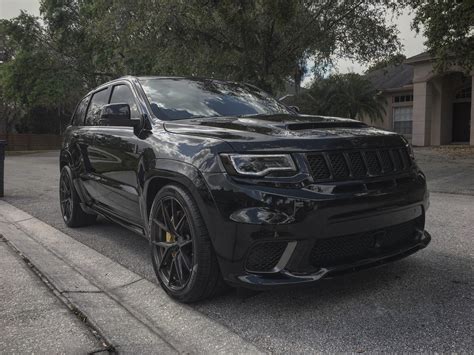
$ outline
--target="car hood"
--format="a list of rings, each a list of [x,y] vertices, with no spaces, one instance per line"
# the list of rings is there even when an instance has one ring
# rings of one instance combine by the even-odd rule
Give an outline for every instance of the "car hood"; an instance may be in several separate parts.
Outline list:
[[[289,151],[300,151],[336,149],[367,148],[385,146],[398,146],[406,144],[399,134],[371,127],[361,122],[355,120],[333,117],[302,115],[258,115],[254,116],[205,118],[188,119],[164,123],[165,130],[172,133],[199,136],[224,140],[237,151],[266,151],[270,150]]]

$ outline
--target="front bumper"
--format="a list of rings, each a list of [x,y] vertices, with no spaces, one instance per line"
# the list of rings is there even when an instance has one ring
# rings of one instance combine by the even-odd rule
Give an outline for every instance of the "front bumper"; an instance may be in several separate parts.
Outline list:
[[[380,255],[376,257],[369,258],[346,264],[342,264],[337,266],[322,268],[314,272],[305,274],[299,274],[283,269],[270,273],[263,274],[255,273],[249,273],[239,276],[238,280],[246,287],[258,290],[266,289],[272,287],[296,285],[306,284],[318,281],[323,278],[327,278],[361,270],[368,268],[380,266],[406,257],[424,248],[429,244],[431,237],[427,231],[420,231],[415,243],[400,248],[389,253]]]
[[[428,194],[424,175],[420,172],[413,172],[408,176],[400,177],[400,183],[390,184],[378,183],[383,181],[371,180],[375,189],[363,192],[348,192],[341,188],[336,194],[334,188],[324,185],[289,188],[249,185],[236,181],[225,174],[214,174],[206,176],[216,210],[207,213],[209,230],[224,278],[231,284],[256,289],[313,282],[333,275],[379,265],[405,257],[427,246],[430,240],[429,234],[424,230],[425,214],[428,204]],[[273,253],[266,262],[258,263],[262,258],[254,254],[259,246],[263,253]],[[405,231],[409,227],[412,232],[403,232],[408,235],[392,243],[390,239],[399,237],[399,226]],[[352,249],[368,243],[374,243],[358,253],[351,253]],[[342,244],[327,245],[328,241],[342,241]],[[320,256],[317,252],[319,248],[326,250]]]

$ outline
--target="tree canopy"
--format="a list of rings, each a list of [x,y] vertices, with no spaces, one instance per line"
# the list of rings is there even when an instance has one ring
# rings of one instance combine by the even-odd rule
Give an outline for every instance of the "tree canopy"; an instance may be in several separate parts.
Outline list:
[[[425,44],[435,59],[436,63],[436,69],[441,72],[453,64],[459,66],[469,73],[473,69],[474,61],[474,0],[435,0],[431,1],[421,0],[406,0],[407,4],[411,5],[414,10],[415,15],[412,27],[417,31],[423,33],[427,39]]]
[[[104,75],[110,77],[126,74],[161,74],[213,76],[223,78],[251,82],[271,92],[282,84],[284,79],[294,76],[309,56],[328,61],[332,56],[342,55],[366,62],[383,57],[397,50],[400,46],[394,26],[386,23],[384,15],[388,8],[396,8],[396,1],[368,1],[248,0],[188,0],[184,1],[164,0],[109,1],[43,0],[41,10],[48,32],[62,54],[75,60],[72,64],[97,81]]]
[[[124,75],[177,75],[215,77],[252,83],[273,93],[290,78],[298,82],[307,70],[306,64],[309,57],[321,62],[343,56],[366,62],[382,58],[400,49],[396,28],[385,21],[385,11],[398,9],[398,2],[394,0],[339,1],[325,0],[155,0],[41,0],[40,19],[23,12],[19,17],[0,23],[0,41],[11,59],[1,66],[0,80],[2,99],[14,102],[28,112],[39,107],[57,113],[60,121],[65,119],[80,96],[89,89],[105,81]]]
[[[88,90],[108,80],[125,75],[170,75],[211,77],[248,82],[275,94],[290,79],[298,84],[307,69],[306,64],[310,58],[319,63],[328,63],[342,56],[364,63],[386,60],[401,49],[395,26],[386,21],[388,11],[398,11],[405,3],[394,0],[160,0],[41,0],[39,19],[24,12],[14,20],[0,20],[0,43],[5,62],[0,65],[0,107],[17,108],[30,119],[35,119],[30,113],[39,111],[48,112],[50,120],[56,120],[55,128],[66,121],[78,99]]]
[[[389,57],[376,62],[368,67],[365,73],[369,73],[377,70],[386,68],[390,66],[396,66],[401,64],[406,60],[406,56],[402,54],[398,53],[397,54],[390,56]]]
[[[332,116],[345,117],[355,119],[369,118],[373,122],[383,119],[383,115],[385,112],[385,103],[384,99],[367,79],[358,74],[352,73],[346,74],[335,74],[328,77],[315,80],[310,88],[306,91],[288,101],[287,104],[293,104],[299,107],[302,113],[317,114],[328,116]]]

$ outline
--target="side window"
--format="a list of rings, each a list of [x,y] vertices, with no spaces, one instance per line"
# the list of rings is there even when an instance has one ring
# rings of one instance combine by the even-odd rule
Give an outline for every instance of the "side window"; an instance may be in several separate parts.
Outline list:
[[[113,89],[110,101],[110,103],[125,103],[130,106],[131,118],[138,118],[140,114],[139,113],[137,105],[133,94],[130,88],[126,85],[115,85]]]
[[[108,92],[107,88],[93,94],[86,117],[86,125],[89,126],[98,125],[100,117],[100,112],[103,106],[107,104],[108,100]]]
[[[85,115],[87,108],[89,102],[90,96],[88,96],[84,98],[83,99],[78,105],[72,119],[72,125],[77,126],[82,126],[84,125],[84,121]]]

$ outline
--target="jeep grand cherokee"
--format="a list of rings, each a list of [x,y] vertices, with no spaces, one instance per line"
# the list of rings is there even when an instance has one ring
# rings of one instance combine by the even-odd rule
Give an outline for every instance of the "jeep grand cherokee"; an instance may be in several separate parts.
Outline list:
[[[252,85],[208,79],[165,77],[126,77],[104,84],[87,94],[78,105],[66,133],[60,156],[60,204],[65,223],[71,227],[89,225],[100,215],[149,238],[152,263],[160,284],[169,295],[183,302],[191,302],[212,296],[225,285],[262,289],[286,285],[305,284],[345,272],[378,265],[407,256],[425,247],[431,239],[424,229],[428,198],[425,177],[415,162],[411,148],[406,139],[395,133],[374,128],[358,121],[341,118],[301,115]]]

